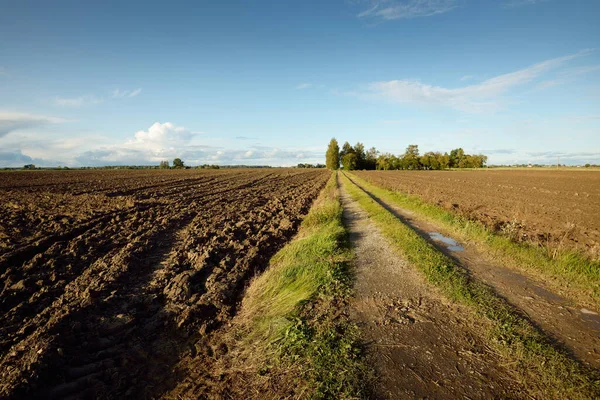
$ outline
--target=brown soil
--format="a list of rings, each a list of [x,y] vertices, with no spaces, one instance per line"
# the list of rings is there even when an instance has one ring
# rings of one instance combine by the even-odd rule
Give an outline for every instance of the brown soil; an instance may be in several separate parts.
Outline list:
[[[463,243],[453,238],[441,227],[408,210],[385,202],[366,191],[369,195],[413,229],[440,251],[453,258],[458,265],[465,269],[475,278],[490,286],[510,303],[525,314],[532,322],[569,351],[578,359],[595,368],[600,367],[600,317],[596,312],[574,304],[549,287],[544,282],[527,277],[511,269],[507,268],[479,250],[472,243]],[[438,232],[455,241],[451,244],[461,246],[462,250],[454,251],[448,244],[431,238],[430,232]]]
[[[532,241],[548,247],[550,251],[575,248],[585,251],[593,258],[600,259],[600,173],[592,171],[486,170],[482,171],[355,171],[356,175],[380,186],[406,193],[417,195],[427,202],[433,203],[472,219],[479,220],[495,231],[501,232],[517,240]]]
[[[0,202],[5,208],[0,214],[0,230],[8,233],[0,259],[0,373],[0,398],[159,398],[186,378],[188,365],[180,361],[192,355],[196,358],[211,357],[201,346],[203,337],[227,323],[235,313],[247,281],[267,265],[269,258],[289,240],[330,175],[324,170],[277,170],[200,171],[88,171],[3,174],[0,186]]]
[[[411,266],[394,252],[388,243],[358,204],[349,197],[342,186],[342,200],[344,207],[344,218],[350,232],[350,240],[356,251],[356,294],[351,306],[351,316],[359,325],[366,344],[368,359],[376,370],[380,380],[374,393],[377,398],[401,399],[426,398],[464,398],[477,399],[500,398],[518,398],[524,391],[510,376],[500,357],[485,345],[485,341],[481,336],[487,328],[462,307],[448,302]]]

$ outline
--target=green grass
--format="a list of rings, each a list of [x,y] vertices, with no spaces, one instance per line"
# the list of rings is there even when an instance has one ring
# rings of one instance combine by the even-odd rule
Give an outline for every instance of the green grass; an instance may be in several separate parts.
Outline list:
[[[283,380],[291,380],[294,392],[302,398],[358,398],[366,396],[369,374],[362,361],[358,345],[358,330],[341,312],[351,292],[352,280],[349,263],[353,255],[347,246],[347,233],[342,223],[342,208],[339,200],[336,175],[334,174],[302,223],[298,236],[273,257],[268,269],[251,284],[243,302],[241,314],[246,326],[243,339],[247,347],[252,349],[261,364],[260,370],[265,374],[284,374]]]
[[[378,187],[355,175],[350,175],[352,179],[376,197],[384,201],[417,213],[441,227],[445,233],[458,238],[463,241],[472,243],[479,247],[483,254],[500,261],[505,265],[542,279],[547,284],[567,298],[582,306],[600,310],[600,263],[592,260],[578,252],[570,250],[536,246],[525,243],[516,243],[507,237],[496,234],[477,221],[473,221],[447,211],[436,205],[425,202],[418,197]]]
[[[525,319],[519,316],[509,305],[486,286],[469,278],[463,270],[455,265],[453,261],[438,251],[421,237],[344,176],[343,180],[349,193],[367,212],[372,220],[405,258],[422,272],[429,282],[441,289],[442,293],[455,302],[466,305],[479,315],[487,319],[490,327],[486,335],[490,347],[495,348],[512,366],[513,378],[522,382],[530,391],[530,395],[537,398],[576,399],[598,398],[600,394],[600,385],[596,373],[587,369],[550,344],[545,336],[536,329]]]

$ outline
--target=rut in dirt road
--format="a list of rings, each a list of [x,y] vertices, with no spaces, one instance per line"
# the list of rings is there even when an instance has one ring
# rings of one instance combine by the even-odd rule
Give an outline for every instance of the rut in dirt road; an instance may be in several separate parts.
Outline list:
[[[388,243],[358,204],[341,185],[341,198],[344,209],[344,220],[350,234],[349,238],[356,252],[356,274],[355,297],[351,304],[351,318],[358,324],[366,344],[367,359],[375,368],[380,381],[375,390],[375,397],[392,399],[403,398],[512,398],[514,393],[523,392],[516,382],[510,379],[501,358],[487,347],[479,335],[484,331],[483,322],[475,320],[463,307],[448,302],[410,265],[393,251]]]
[[[534,324],[571,353],[577,359],[595,368],[600,367],[600,316],[593,312],[575,304],[558,294],[553,292],[540,281],[534,280],[506,267],[482,253],[474,244],[457,242],[450,238],[441,237],[431,234],[440,232],[447,234],[443,228],[413,213],[394,204],[388,203],[377,197],[349,177],[352,182],[377,202],[414,230],[438,250],[450,257],[476,279],[492,287],[496,293],[503,297],[513,306],[525,314]]]

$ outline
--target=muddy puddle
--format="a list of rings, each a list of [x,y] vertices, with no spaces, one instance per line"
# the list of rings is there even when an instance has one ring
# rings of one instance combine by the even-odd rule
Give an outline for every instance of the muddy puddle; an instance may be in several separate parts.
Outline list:
[[[455,252],[460,252],[465,250],[464,247],[460,246],[457,241],[449,237],[447,237],[438,232],[428,232],[429,237],[434,241],[443,243],[448,250]]]

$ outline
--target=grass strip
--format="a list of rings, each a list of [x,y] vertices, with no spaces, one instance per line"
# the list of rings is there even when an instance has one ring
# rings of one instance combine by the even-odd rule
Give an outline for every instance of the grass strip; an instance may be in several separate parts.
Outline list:
[[[490,346],[495,349],[514,366],[511,370],[515,379],[523,383],[530,391],[530,395],[536,398],[577,399],[600,398],[600,382],[596,373],[570,358],[551,344],[546,337],[489,288],[478,281],[470,279],[464,270],[459,267],[449,258],[438,251],[409,227],[405,225],[391,213],[375,201],[370,196],[344,176],[343,180],[349,193],[361,206],[398,251],[424,274],[428,281],[441,289],[442,293],[452,300],[470,307],[480,315],[490,321],[490,328],[486,335]]]
[[[337,175],[333,174],[323,191],[303,221],[297,237],[287,245],[272,258],[269,268],[251,284],[244,299],[241,312],[245,328],[243,339],[255,356],[260,354],[261,374],[284,375],[272,380],[288,382],[287,387],[293,388],[294,398],[366,398],[369,373],[360,356],[358,329],[342,311],[351,293],[352,279],[350,268],[352,253],[348,246],[347,233],[342,223],[342,211],[337,184]]]
[[[448,234],[456,236],[462,240],[473,243],[490,256],[506,265],[542,279],[559,293],[578,304],[600,311],[600,263],[592,260],[577,251],[563,249],[559,251],[526,243],[516,243],[507,237],[496,234],[479,222],[468,219],[450,212],[436,205],[425,202],[415,195],[408,195],[400,192],[382,188],[354,175],[350,174],[353,180],[375,196],[388,203],[394,204],[419,214],[434,222],[446,230]]]

